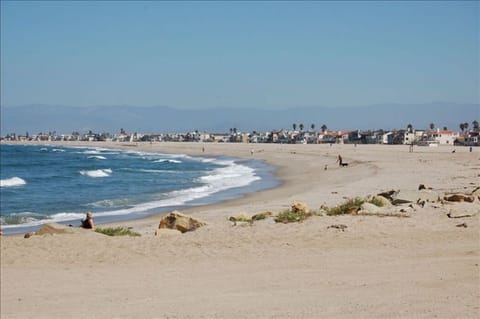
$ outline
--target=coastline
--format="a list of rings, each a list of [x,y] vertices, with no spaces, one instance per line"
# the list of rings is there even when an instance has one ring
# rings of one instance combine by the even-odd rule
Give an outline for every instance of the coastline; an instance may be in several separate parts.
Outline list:
[[[174,210],[183,210],[194,207],[209,205],[243,197],[250,192],[256,192],[278,186],[279,182],[273,175],[274,168],[262,161],[252,158],[238,158],[222,155],[218,156],[202,154],[193,155],[168,153],[173,156],[189,156],[199,161],[214,161],[226,166],[229,177],[232,173],[237,174],[233,167],[242,167],[247,168],[247,174],[254,170],[256,176],[252,175],[248,183],[243,179],[227,180],[227,182],[212,186],[213,190],[206,192],[198,193],[198,189],[191,189],[194,196],[190,198],[181,198],[165,203],[161,202],[155,203],[143,202],[139,205],[145,207],[149,204],[150,208],[142,208],[129,213],[122,211],[117,214],[115,212],[89,209],[94,215],[96,225],[108,226],[115,223],[124,222],[145,218],[153,215],[159,218]],[[134,151],[139,154],[151,153],[166,154],[157,150],[146,150],[142,145],[123,143],[57,143],[30,143],[5,143],[5,145],[25,145],[57,148],[62,147],[69,147],[73,149],[78,147],[104,150],[108,149],[122,151]],[[62,216],[57,220],[54,215],[50,220],[39,220],[29,224],[7,225],[3,227],[3,235],[23,234],[38,231],[42,225],[49,223],[59,223],[65,225],[79,225],[79,221],[87,210],[75,214],[81,216],[75,219],[65,219],[69,217]],[[188,192],[188,188],[181,192]],[[156,204],[157,208],[151,208]],[[210,185],[207,181],[205,185]]]
[[[363,216],[335,216],[313,217],[301,223],[281,224],[269,219],[247,226],[232,226],[227,217],[237,214],[284,210],[296,199],[313,209],[340,204],[348,198],[362,197],[393,189],[415,190],[421,183],[439,191],[470,190],[477,186],[480,173],[479,152],[469,153],[467,148],[451,147],[417,148],[410,154],[407,146],[351,145],[313,145],[162,143],[146,144],[86,143],[82,146],[118,147],[195,156],[209,155],[261,160],[276,168],[274,174],[281,183],[278,187],[248,194],[244,197],[215,204],[188,208],[182,212],[207,222],[207,226],[178,236],[154,237],[159,221],[159,215],[111,224],[130,227],[143,234],[136,238],[112,238],[89,232],[76,235],[35,236],[29,239],[13,236],[1,236],[1,318],[43,318],[285,318],[476,318],[480,310],[479,273],[480,254],[478,200],[470,204],[462,203],[462,211],[477,211],[474,217],[452,220],[445,215],[457,205],[442,207],[431,205],[415,209],[410,218]],[[340,153],[349,167],[338,167],[335,161]],[[349,227],[343,232],[328,227],[335,224],[343,224]],[[465,221],[469,227],[455,227]]]

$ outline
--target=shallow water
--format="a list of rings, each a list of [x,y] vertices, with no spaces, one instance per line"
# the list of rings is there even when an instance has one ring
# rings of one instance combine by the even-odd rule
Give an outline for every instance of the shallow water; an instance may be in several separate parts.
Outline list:
[[[223,157],[212,158],[202,157],[192,157],[181,154],[148,153],[139,151],[96,148],[28,145],[0,145],[1,174],[0,183],[0,222],[5,233],[25,232],[34,229],[47,222],[58,222],[77,225],[87,210],[94,213],[96,223],[101,223],[138,218],[187,206],[208,204],[242,196],[246,193],[276,186],[278,182],[273,178],[270,167],[261,162],[252,160],[239,160]]]

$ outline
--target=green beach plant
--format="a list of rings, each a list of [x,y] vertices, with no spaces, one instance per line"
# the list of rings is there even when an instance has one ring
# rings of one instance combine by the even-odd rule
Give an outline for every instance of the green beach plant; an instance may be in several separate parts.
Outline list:
[[[330,208],[327,209],[327,215],[332,216],[339,215],[354,214],[359,211],[361,206],[365,201],[364,199],[360,198],[356,198],[347,200],[346,202],[337,206]]]
[[[384,202],[380,199],[377,197],[372,197],[369,201],[368,199],[368,203],[370,203],[378,207],[382,207],[384,206]]]
[[[129,236],[136,237],[141,236],[140,233],[136,232],[124,227],[119,227],[111,228],[113,227],[105,228],[100,228],[96,227],[95,232],[103,234],[109,236]]]
[[[303,204],[294,202],[291,207],[290,209],[281,212],[274,218],[275,222],[280,223],[285,223],[300,222],[304,220],[313,215],[313,213],[305,206]]]

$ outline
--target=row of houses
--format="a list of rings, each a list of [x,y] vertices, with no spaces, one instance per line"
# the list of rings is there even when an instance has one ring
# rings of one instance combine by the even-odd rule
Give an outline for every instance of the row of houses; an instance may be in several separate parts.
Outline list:
[[[196,131],[187,133],[153,134],[127,133],[123,131],[117,134],[88,132],[84,134],[77,133],[67,134],[43,133],[21,136],[14,134],[10,134],[4,137],[0,137],[1,140],[32,141],[96,141],[119,142],[224,142],[262,143],[305,144],[318,144],[322,143],[337,144],[391,144],[428,145],[432,146],[439,145],[459,145],[480,146],[479,131],[475,130],[460,133],[450,130],[416,130],[412,129],[387,131],[383,130],[373,130],[363,131],[359,130],[349,131],[330,131],[326,130],[316,131],[302,131],[281,129],[262,133],[255,132],[245,133],[234,131],[223,134],[208,133]]]

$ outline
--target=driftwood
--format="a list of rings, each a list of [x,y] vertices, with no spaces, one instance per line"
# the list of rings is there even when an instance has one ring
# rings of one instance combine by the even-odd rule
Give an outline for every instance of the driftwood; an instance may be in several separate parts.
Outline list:
[[[463,215],[453,216],[452,213],[448,213],[446,214],[448,218],[463,218],[472,217],[476,215],[468,215],[470,214]]]
[[[338,229],[344,231],[347,227],[348,229],[348,226],[341,224],[333,224],[335,225],[328,226],[327,229],[332,228]]]

